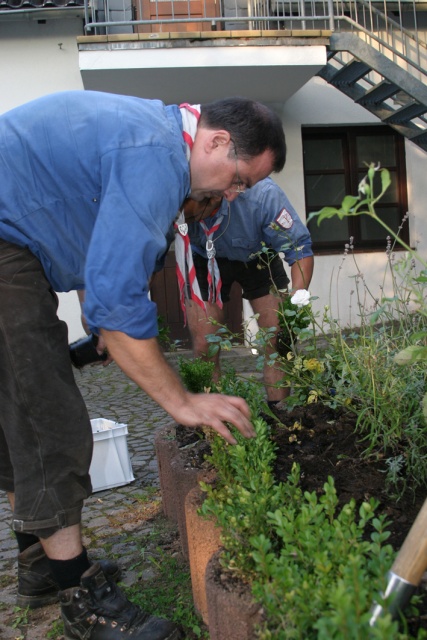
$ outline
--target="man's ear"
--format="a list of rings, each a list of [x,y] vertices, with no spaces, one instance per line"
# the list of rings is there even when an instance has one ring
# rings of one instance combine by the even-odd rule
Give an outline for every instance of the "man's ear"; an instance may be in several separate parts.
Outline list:
[[[225,130],[214,130],[216,131],[211,131],[206,140],[206,147],[205,147],[207,154],[214,150],[221,146],[229,144],[231,137],[229,132]]]

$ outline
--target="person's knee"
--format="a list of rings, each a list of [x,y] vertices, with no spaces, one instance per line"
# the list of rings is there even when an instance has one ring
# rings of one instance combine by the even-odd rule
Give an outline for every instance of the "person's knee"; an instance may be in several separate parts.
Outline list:
[[[193,334],[193,349],[195,356],[199,357],[203,355],[207,355],[209,344],[206,338],[205,334],[201,333],[202,334]]]

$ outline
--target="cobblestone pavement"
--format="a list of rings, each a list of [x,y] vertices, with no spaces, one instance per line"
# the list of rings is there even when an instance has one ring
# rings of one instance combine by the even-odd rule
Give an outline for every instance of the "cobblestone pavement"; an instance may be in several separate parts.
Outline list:
[[[125,376],[114,363],[107,367],[96,366],[88,367],[75,373],[77,382],[85,399],[91,418],[104,418],[128,425],[127,445],[131,459],[135,481],[125,486],[94,493],[86,502],[83,512],[84,541],[93,559],[99,559],[110,554],[118,557],[123,573],[122,582],[130,585],[136,579],[135,554],[139,553],[130,534],[146,535],[150,533],[154,515],[161,513],[160,499],[150,502],[151,513],[146,513],[140,496],[146,494],[152,495],[158,492],[159,482],[153,441],[156,430],[171,421],[171,417]],[[58,635],[52,635],[52,627],[59,618],[59,606],[53,605],[27,612],[15,608],[16,587],[16,562],[17,548],[15,538],[10,527],[11,514],[5,494],[0,492],[0,640],[45,640]],[[238,347],[223,355],[223,363],[230,365],[240,374],[253,374],[255,369],[255,359],[247,348]],[[182,351],[165,355],[176,369],[179,357],[191,358],[190,352]],[[146,569],[144,578],[149,579],[150,569]]]

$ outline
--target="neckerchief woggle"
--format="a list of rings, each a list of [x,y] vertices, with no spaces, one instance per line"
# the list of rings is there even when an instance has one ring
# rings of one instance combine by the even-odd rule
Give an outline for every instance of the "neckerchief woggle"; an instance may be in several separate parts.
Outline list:
[[[206,307],[202,297],[196,275],[188,232],[188,226],[185,220],[184,211],[181,209],[174,223],[174,227],[176,232],[175,239],[176,271],[179,289],[180,302],[184,317],[184,325],[186,325],[186,311],[185,300],[190,296],[192,300],[206,312]],[[222,220],[222,216],[210,231],[202,220],[201,223],[207,237],[206,248],[208,256],[208,268],[209,302],[216,302],[219,307],[223,306],[220,293],[221,287],[221,280],[218,267],[215,258],[215,250],[211,236],[218,228]],[[189,161],[200,116],[200,105],[191,105],[183,102],[180,106],[183,125],[183,138],[186,144],[187,161]],[[190,291],[188,293],[186,285],[188,281]]]
[[[207,239],[206,244],[206,250],[208,261],[208,300],[211,304],[216,302],[219,308],[223,307],[221,296],[221,290],[222,282],[217,262],[215,257],[216,253],[213,236],[220,226],[224,216],[220,215],[215,224],[209,229],[204,221],[200,219],[200,224],[204,231]]]

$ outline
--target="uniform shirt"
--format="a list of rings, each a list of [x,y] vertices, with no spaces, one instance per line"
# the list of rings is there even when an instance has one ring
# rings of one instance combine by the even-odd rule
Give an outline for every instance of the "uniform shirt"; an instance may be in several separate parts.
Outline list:
[[[230,216],[227,201],[223,200],[219,211],[212,217],[205,220],[206,225],[209,229],[216,224],[219,216],[224,215],[220,228],[212,235],[217,257],[244,262],[249,262],[262,247],[262,242],[277,252],[283,252],[287,263],[291,266],[296,260],[312,256],[311,237],[307,228],[302,222],[283,191],[270,178],[266,178],[237,197],[230,205]],[[188,228],[193,251],[206,258],[206,235],[200,223],[191,223]]]
[[[0,237],[18,245],[28,247],[41,262],[50,283],[57,292],[86,288],[85,314],[91,330],[97,332],[102,328],[121,331],[135,338],[149,338],[158,334],[156,305],[149,300],[149,279],[167,249],[166,234],[190,188],[189,166],[182,134],[182,119],[178,106],[166,106],[159,101],[87,91],[67,91],[38,99],[8,112],[0,117]]]

